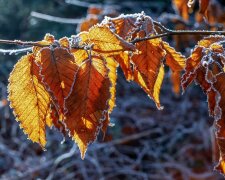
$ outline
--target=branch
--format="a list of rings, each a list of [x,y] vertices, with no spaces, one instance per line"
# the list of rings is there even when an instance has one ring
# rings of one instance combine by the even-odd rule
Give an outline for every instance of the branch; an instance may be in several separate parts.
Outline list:
[[[133,44],[134,44],[141,41],[149,40],[158,38],[162,37],[166,37],[176,35],[225,35],[225,31],[213,31],[197,30],[172,30],[168,29],[160,23],[155,21],[152,23],[157,26],[164,31],[163,33],[152,36],[150,36],[142,38],[137,38],[130,42]]]
[[[82,19],[75,19],[65,18],[57,17],[53,16],[40,13],[32,11],[30,15],[33,17],[49,21],[54,22],[66,24],[80,24],[82,21]]]
[[[163,30],[163,33],[152,36],[148,36],[143,38],[137,38],[130,42],[130,43],[134,44],[138,42],[154,39],[176,35],[225,35],[225,31],[214,31],[196,30],[172,30],[168,29],[161,24],[161,23],[154,21],[153,23],[161,29]],[[33,46],[44,47],[48,47],[51,45],[44,45],[37,41],[30,41],[12,40],[6,40],[0,39],[0,44],[10,44],[26,46]],[[87,47],[71,47],[74,49],[84,49]],[[63,17],[62,19],[64,19]],[[9,51],[10,53],[10,50]]]
[[[93,4],[95,3],[84,2],[77,0],[65,0],[66,3],[78,6],[86,8],[89,8],[91,6],[96,6],[94,7],[98,6],[101,7],[101,4],[95,4],[97,3]]]
[[[12,55],[13,54],[17,54],[30,51],[33,49],[30,47],[26,48],[18,49],[12,49],[8,50],[4,49],[0,49],[0,53]]]
[[[28,41],[14,40],[6,40],[0,39],[0,44],[11,44],[25,46],[34,46],[43,47],[47,47],[50,45],[43,45],[38,42]]]

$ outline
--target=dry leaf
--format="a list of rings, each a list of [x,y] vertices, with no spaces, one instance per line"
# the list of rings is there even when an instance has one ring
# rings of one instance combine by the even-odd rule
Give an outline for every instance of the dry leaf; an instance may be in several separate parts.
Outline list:
[[[173,1],[173,5],[175,9],[178,13],[179,14],[180,14],[183,19],[187,21],[189,18],[188,7],[189,9],[188,5],[188,1],[190,0],[173,0],[172,3]]]
[[[225,58],[225,52],[223,47],[221,44],[224,42],[225,38],[224,36],[210,36],[200,41],[190,57],[187,61],[187,64],[185,69],[186,71],[182,78],[183,85],[182,83],[183,88],[185,88],[189,85],[191,81],[195,80],[199,84],[203,91],[207,95],[209,111],[209,115],[214,117],[215,121],[216,134],[216,138],[219,148],[220,156],[218,165],[215,168],[224,174],[225,172],[225,139],[225,106],[224,102],[225,93],[224,95],[225,89],[224,83],[225,81],[225,74],[224,70]]]
[[[165,51],[162,49],[161,44],[161,40],[159,39],[153,39],[155,40],[150,40],[137,43],[136,46],[137,48],[140,53],[138,54],[134,54],[132,57],[132,61],[135,67],[134,74],[134,81],[138,83],[145,91],[155,102],[158,108],[160,109],[161,107],[159,99],[159,90],[161,86],[163,75],[164,77],[164,70],[163,72],[162,62],[165,55]]]
[[[88,144],[92,142],[96,139],[96,135],[102,125],[102,121],[105,120],[107,112],[109,108],[108,102],[111,96],[110,90],[111,86],[111,83],[108,77],[109,69],[107,68],[105,60],[98,56],[94,56],[84,62],[80,67],[76,76],[75,82],[69,98],[66,99],[66,107],[68,110],[66,117],[65,123],[70,132],[70,134],[77,143],[81,153],[81,157],[84,158],[84,157]]]
[[[10,105],[13,109],[14,113],[18,120],[21,124],[20,125],[28,136],[32,141],[40,144],[44,149],[46,142],[46,136],[45,132],[46,122],[46,117],[48,113],[49,109],[50,101],[50,97],[48,93],[42,83],[39,74],[39,67],[35,63],[33,54],[29,54],[24,56],[18,61],[9,77],[9,84],[8,88]]]
[[[36,61],[41,68],[40,73],[42,75],[44,84],[48,90],[48,91],[52,92],[52,99],[56,100],[56,104],[55,104],[58,112],[63,114],[66,109],[65,109],[64,105],[65,101],[65,99],[69,94],[75,78],[76,72],[77,74],[78,67],[75,63],[74,56],[67,51],[69,50],[62,48],[57,48],[53,49],[47,48],[42,48],[36,58]]]
[[[131,58],[128,52],[124,52],[122,53],[121,53],[118,55],[113,56],[113,57],[119,64],[122,70],[127,81],[133,80],[133,72],[131,62]]]
[[[136,48],[132,44],[125,41],[121,38],[115,34],[106,26],[94,26],[89,30],[88,34],[82,34],[81,38],[83,42],[87,43],[85,44],[93,45],[93,46],[92,50],[97,52],[100,53],[107,53],[104,55],[111,55],[118,54],[122,51],[124,51],[128,50],[132,51]]]

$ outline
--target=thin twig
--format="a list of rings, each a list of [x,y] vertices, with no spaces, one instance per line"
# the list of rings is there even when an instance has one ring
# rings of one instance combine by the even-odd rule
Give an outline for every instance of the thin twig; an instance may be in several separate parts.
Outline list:
[[[156,22],[154,20],[154,24],[159,27],[164,31],[163,33],[152,36],[150,36],[142,38],[137,38],[130,42],[130,43],[134,44],[138,42],[154,39],[176,35],[225,35],[225,31],[214,31],[196,30],[172,30],[168,29],[161,24],[162,23]],[[27,41],[13,40],[4,40],[0,39],[0,44],[12,44],[26,46],[35,46],[44,47],[48,47],[51,45],[45,45],[41,44],[38,42]],[[86,47],[71,47],[74,49],[83,49]]]
[[[33,49],[30,47],[26,48],[18,49],[13,49],[7,50],[9,49],[5,50],[7,49],[0,49],[0,53],[12,55],[13,54],[17,54],[30,51]]]
[[[50,45],[45,45],[38,43],[40,42],[28,41],[14,40],[6,40],[0,39],[0,44],[11,44],[25,46],[34,46],[43,47],[47,47]]]
[[[85,2],[77,0],[65,0],[65,2],[69,4],[78,6],[86,8],[89,8],[91,6],[96,6],[94,7],[98,6],[101,7],[101,4],[98,4],[94,3],[96,4],[93,3]]]
[[[49,15],[36,12],[32,11],[30,15],[33,17],[49,21],[54,22],[66,24],[79,24],[83,21],[82,20],[80,17],[79,19],[65,18],[57,17]]]
[[[225,31],[212,31],[196,30],[195,31],[189,30],[175,30],[177,31],[173,30],[174,31],[170,30],[171,31],[160,34],[152,36],[141,38],[137,38],[130,42],[133,44],[137,43],[138,42],[154,39],[176,35],[225,35]]]

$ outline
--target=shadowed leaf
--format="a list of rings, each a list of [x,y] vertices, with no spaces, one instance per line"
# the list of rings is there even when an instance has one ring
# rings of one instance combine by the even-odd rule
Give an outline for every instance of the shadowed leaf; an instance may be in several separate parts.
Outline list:
[[[47,89],[51,92],[52,92],[52,99],[56,100],[57,105],[56,103],[55,105],[60,114],[61,113],[62,113],[66,110],[64,106],[65,98],[69,95],[78,67],[75,63],[74,56],[67,51],[69,50],[62,48],[57,48],[53,49],[47,48],[43,48],[39,53],[37,56],[36,61],[39,65],[41,68],[40,72],[43,77],[43,81]]]
[[[161,42],[158,38],[153,40],[145,41],[138,43],[137,44],[137,48],[140,53],[138,54],[134,54],[132,57],[132,61],[135,67],[134,74],[134,81],[138,83],[145,91],[155,102],[158,108],[162,108],[161,107],[159,99],[159,90],[161,86],[163,75],[164,77],[164,72],[162,66],[162,61],[165,55],[165,53],[161,46],[160,47]]]
[[[66,106],[68,110],[66,117],[65,123],[70,132],[70,134],[75,141],[77,143],[81,153],[81,157],[84,158],[84,157],[88,144],[94,141],[99,130],[102,125],[102,121],[105,120],[107,112],[109,108],[108,102],[111,96],[110,92],[111,84],[108,75],[109,70],[106,66],[105,60],[100,57],[95,56],[90,59],[87,59],[81,66],[78,71],[73,88],[70,95],[66,100]]]

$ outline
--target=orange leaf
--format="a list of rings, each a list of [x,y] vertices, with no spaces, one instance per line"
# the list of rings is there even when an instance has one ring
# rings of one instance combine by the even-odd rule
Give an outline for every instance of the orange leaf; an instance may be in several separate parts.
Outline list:
[[[185,65],[185,60],[186,60],[184,56],[180,53],[178,52],[166,42],[162,41],[162,46],[163,48],[166,52],[166,57],[165,55],[166,63],[170,68],[171,70],[175,72],[176,71],[182,71],[184,69]]]
[[[130,56],[128,52],[124,52],[122,53],[121,53],[118,55],[113,56],[113,57],[119,64],[124,74],[126,79],[128,80],[126,81],[129,81],[133,79],[133,70],[131,68],[131,64],[130,60],[131,60]]]
[[[207,37],[202,40],[198,42],[198,44],[193,51],[191,55],[187,60],[186,63],[185,72],[182,77],[181,83],[183,90],[184,91],[190,84],[195,78],[196,74],[195,72],[199,67],[201,65],[201,61],[205,53],[202,52],[204,52],[208,53],[205,48],[211,48],[211,50],[216,51],[221,51],[220,47],[219,46],[214,44],[215,43],[223,40],[224,38],[224,36],[220,36],[216,35],[217,36],[211,36]],[[214,47],[215,46],[217,47]]]
[[[183,16],[183,19],[187,21],[189,19],[188,8],[188,1],[190,0],[174,0],[172,1],[175,9],[178,13],[179,14],[180,14],[182,18]]]
[[[52,45],[55,41],[55,40],[54,36],[48,33],[47,33],[44,38],[44,40],[40,41],[39,42],[40,45]],[[41,48],[42,50],[42,47],[36,46],[35,45],[32,49],[34,55],[36,55],[40,50]]]
[[[125,39],[127,39],[127,38],[132,32],[136,27],[135,25],[136,19],[137,17],[130,15],[131,16],[127,15],[126,16],[122,15],[118,16],[120,17],[115,18],[111,18],[107,20],[109,25],[109,26],[113,26],[111,28],[115,30],[116,34],[117,34],[121,37]]]
[[[179,71],[175,71],[174,73],[173,70],[171,76],[171,80],[173,87],[173,92],[177,95],[181,94],[180,93],[180,81],[181,83],[180,72]]]
[[[185,91],[187,87],[191,84],[194,79],[196,75],[195,73],[196,69],[197,69],[202,57],[202,49],[204,48],[200,47],[196,47],[189,58],[187,59],[186,63],[185,72],[182,77],[181,79],[181,83],[183,91]]]
[[[80,32],[84,31],[88,31],[93,25],[96,25],[99,21],[98,17],[95,15],[89,15],[86,19],[82,21],[78,28],[79,33]]]
[[[106,115],[106,119],[104,120],[102,125],[101,130],[103,134],[103,140],[105,137],[107,129],[110,124],[110,118],[108,112]]]
[[[162,61],[165,55],[164,51],[161,47],[161,42],[158,38],[153,40],[145,41],[137,43],[137,49],[141,52],[138,54],[134,54],[132,57],[132,61],[135,67],[134,74],[134,81],[138,83],[145,91],[155,102],[158,108],[162,108],[161,107],[159,99],[159,89],[160,89],[164,74],[163,65],[162,66]]]
[[[65,100],[65,98],[69,95],[76,73],[79,67],[75,64],[73,55],[69,53],[67,49],[61,48],[56,48],[51,50],[50,48],[43,48],[43,50],[42,48],[37,56],[36,61],[39,65],[41,68],[40,72],[43,77],[43,81],[46,87],[52,94],[52,99],[55,99],[57,104],[55,104],[57,109],[60,112],[58,113],[62,113],[66,110],[64,106]]]
[[[123,15],[123,14],[116,18],[108,18],[102,23],[107,24],[108,24],[110,28],[111,29],[116,32],[119,36],[126,40],[129,40],[134,39],[139,31],[143,31],[146,37],[147,36],[148,36],[155,33],[153,24],[153,20],[148,16],[144,16],[146,15],[143,13],[137,13],[139,14],[127,15]]]
[[[179,95],[180,91],[180,84],[181,80],[180,75],[182,70],[184,69],[185,65],[185,58],[182,54],[178,52],[173,48],[166,42],[162,41],[162,46],[165,51],[166,51],[166,55],[165,57],[166,61],[166,65],[168,65],[172,71],[171,77],[171,81],[173,85],[173,90],[175,94]]]
[[[201,14],[205,14],[206,11],[208,7],[210,0],[199,0],[199,7],[200,5],[199,11]]]
[[[216,127],[217,127],[216,136],[217,142],[219,146],[220,153],[220,157],[218,165],[217,164],[216,169],[220,171],[221,173],[225,174],[225,157],[224,159],[225,151],[225,111],[225,88],[224,84],[225,80],[225,73],[221,73],[216,76],[216,81],[217,82],[213,83],[213,86],[216,90],[218,92],[216,97],[218,100],[217,102],[216,100],[217,105],[215,109],[215,110],[217,114],[215,115]],[[219,99],[218,98],[219,96]]]
[[[103,10],[102,7],[95,6],[92,6],[88,7],[88,14],[97,15],[101,14]]]
[[[46,118],[46,123],[48,127],[52,128],[53,126],[57,129],[62,133],[65,135],[66,130],[64,124],[60,119],[60,117],[63,117],[63,115],[59,114],[61,115],[59,115],[53,102],[50,102],[49,110]]]
[[[102,121],[105,120],[109,107],[108,102],[111,97],[110,92],[111,83],[108,77],[109,68],[108,70],[105,60],[97,56],[93,56],[92,58],[85,61],[80,67],[76,76],[75,83],[70,95],[66,100],[66,106],[68,110],[66,117],[65,123],[70,132],[70,134],[75,141],[77,143],[81,153],[81,157],[84,158],[84,157],[88,144],[94,141],[99,130],[102,125]]]
[[[224,65],[225,61],[225,52],[221,42],[224,42],[225,38],[224,36],[210,36],[200,41],[195,49],[192,54],[190,58],[188,58],[186,68],[185,67],[186,72],[182,78],[184,83],[183,86],[184,88],[190,82],[194,80],[199,84],[202,89],[206,94],[208,100],[209,114],[214,117],[215,121],[216,135],[216,139],[218,144],[220,155],[219,162],[215,169],[219,170],[223,175],[225,172],[225,139],[224,141],[225,135],[225,88],[224,84],[225,80]]]

